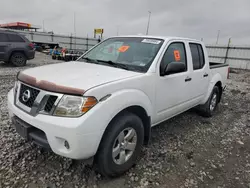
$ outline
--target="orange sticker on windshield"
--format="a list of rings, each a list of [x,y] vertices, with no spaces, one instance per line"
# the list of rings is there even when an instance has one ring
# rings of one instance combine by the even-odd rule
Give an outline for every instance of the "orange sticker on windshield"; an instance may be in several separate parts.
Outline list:
[[[122,46],[117,50],[120,52],[125,52],[131,47],[129,46]]]
[[[180,56],[180,52],[178,50],[174,50],[174,53],[175,61],[180,61],[181,57]]]

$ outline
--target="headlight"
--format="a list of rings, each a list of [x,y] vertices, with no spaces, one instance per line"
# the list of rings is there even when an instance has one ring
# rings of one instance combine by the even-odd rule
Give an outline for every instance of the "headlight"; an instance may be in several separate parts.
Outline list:
[[[97,101],[95,97],[81,97],[76,96],[64,95],[57,106],[53,114],[55,116],[74,117],[78,117],[82,115],[88,111],[94,106],[97,104]]]

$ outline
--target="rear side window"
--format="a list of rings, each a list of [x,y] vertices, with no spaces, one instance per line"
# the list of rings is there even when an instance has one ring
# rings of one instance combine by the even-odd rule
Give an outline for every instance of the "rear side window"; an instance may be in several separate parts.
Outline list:
[[[201,68],[205,65],[205,61],[203,49],[201,45],[199,44],[198,43],[198,48],[200,60],[200,64]]]
[[[9,40],[11,42],[26,42],[22,39],[23,38],[18,35],[12,34],[8,34]]]
[[[196,70],[203,68],[205,63],[204,54],[202,47],[200,44],[196,44],[192,43],[190,45],[189,43],[191,52],[193,64],[193,69]]]
[[[7,34],[1,33],[0,34],[0,42],[9,42],[8,39],[8,38]]]

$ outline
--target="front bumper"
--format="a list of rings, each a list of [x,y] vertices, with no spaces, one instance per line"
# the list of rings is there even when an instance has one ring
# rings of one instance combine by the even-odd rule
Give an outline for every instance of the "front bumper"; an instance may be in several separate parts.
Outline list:
[[[10,118],[14,118],[15,116],[22,120],[26,124],[30,125],[41,131],[45,133],[48,145],[52,150],[55,153],[62,156],[74,159],[87,159],[95,155],[97,151],[99,144],[103,134],[104,130],[95,130],[94,127],[96,123],[96,118],[87,115],[88,113],[83,116],[79,118],[71,118],[57,117],[48,115],[40,114],[34,117],[28,114],[24,111],[17,107],[14,103],[14,95],[12,89],[8,94],[8,105]],[[67,141],[69,145],[68,150],[65,146],[65,141]],[[33,139],[38,145],[42,145],[38,143]]]
[[[22,120],[16,116],[13,116],[11,119],[15,127],[18,134],[24,138],[29,141],[33,141],[35,144],[47,149],[51,149],[46,136],[44,132],[31,125],[30,125]]]

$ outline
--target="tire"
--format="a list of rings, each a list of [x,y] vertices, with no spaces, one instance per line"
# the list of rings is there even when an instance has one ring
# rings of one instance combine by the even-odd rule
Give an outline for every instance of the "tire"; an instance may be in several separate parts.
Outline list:
[[[199,109],[201,115],[205,117],[211,117],[215,114],[219,100],[220,96],[220,92],[218,87],[216,86],[215,85],[210,96],[208,100],[205,104],[200,106]]]
[[[106,130],[102,139],[96,156],[95,157],[95,162],[97,166],[97,170],[104,176],[109,177],[116,177],[123,174],[133,166],[136,162],[140,154],[143,145],[144,137],[144,129],[142,121],[138,116],[129,112],[126,112],[119,115],[113,119]]]
[[[23,53],[19,52],[15,52],[11,55],[10,60],[10,62],[15,66],[17,67],[21,67],[26,65],[27,59],[25,55]]]

